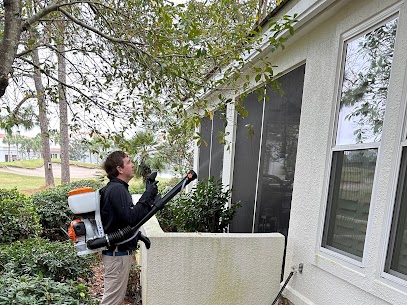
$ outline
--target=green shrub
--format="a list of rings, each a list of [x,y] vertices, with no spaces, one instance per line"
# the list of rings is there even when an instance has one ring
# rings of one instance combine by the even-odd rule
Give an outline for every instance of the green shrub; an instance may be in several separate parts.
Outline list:
[[[130,194],[143,194],[146,188],[143,182],[142,181],[140,182],[129,186],[129,190]]]
[[[73,305],[83,305],[98,304],[98,302],[90,300],[90,296],[87,288],[84,284],[71,282],[65,283],[56,282],[51,279],[40,276],[33,276],[25,275],[21,276],[11,273],[7,273],[0,275],[0,305]]]
[[[158,188],[160,192],[164,192],[170,189],[174,186],[181,180],[180,178],[176,178],[166,179],[161,180],[158,178],[159,183],[158,184]],[[145,190],[146,189],[145,185],[143,181],[140,181],[140,182],[133,184],[129,186],[129,192],[132,194],[142,194]]]
[[[75,252],[72,243],[68,241],[63,242],[53,241],[53,242],[40,238],[36,238],[15,242],[8,245],[4,245],[0,247],[0,271],[5,272],[11,271],[19,275],[30,275],[35,276],[40,275],[61,282],[82,279],[86,281],[90,279],[93,275],[92,268],[94,261],[94,257],[90,255],[83,257],[78,257]]]
[[[163,231],[168,232],[176,232],[179,230],[182,231],[182,229],[183,225],[178,223],[181,222],[180,217],[178,214],[178,219],[176,221],[177,208],[175,207],[177,199],[177,197],[175,197],[175,198],[164,206],[164,208],[157,213],[156,216]],[[180,228],[178,229],[177,227],[177,223]]]
[[[27,196],[20,193],[15,189],[9,190],[0,189],[0,243],[9,243],[18,240],[20,240],[37,236],[41,231],[40,218],[36,211],[36,207],[31,202]]]
[[[74,218],[74,214],[70,211],[68,203],[68,192],[77,188],[87,187],[91,187],[96,190],[103,187],[104,183],[94,180],[81,180],[62,185],[39,192],[31,196],[31,200],[37,207],[37,211],[40,216],[40,221],[43,228],[43,236],[52,240],[67,240],[66,230]]]
[[[96,190],[101,188],[107,184],[103,182],[98,180],[78,180],[80,181],[76,181],[60,186],[61,187],[68,187],[69,190],[73,190],[77,188],[90,187],[91,187]]]
[[[186,193],[182,193],[174,197],[173,201],[167,204],[161,212],[157,216],[163,229],[168,228],[172,231],[197,232],[210,232],[214,233],[225,232],[228,226],[235,214],[237,208],[241,205],[238,203],[233,203],[228,207],[231,196],[231,189],[224,190],[221,181],[214,181],[214,176],[209,179],[206,179],[196,185],[191,192]]]
[[[162,181],[161,182],[159,178],[159,183],[158,185],[160,190],[165,192],[169,190],[173,187],[179,182],[180,182],[182,178],[177,178],[173,177],[175,178],[166,179]]]

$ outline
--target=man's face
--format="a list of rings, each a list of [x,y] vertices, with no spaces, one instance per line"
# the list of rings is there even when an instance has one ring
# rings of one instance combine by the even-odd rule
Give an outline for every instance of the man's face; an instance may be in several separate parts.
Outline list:
[[[125,157],[123,160],[123,167],[118,166],[119,175],[119,179],[120,178],[125,181],[128,182],[134,177],[134,165],[132,161],[129,157]]]

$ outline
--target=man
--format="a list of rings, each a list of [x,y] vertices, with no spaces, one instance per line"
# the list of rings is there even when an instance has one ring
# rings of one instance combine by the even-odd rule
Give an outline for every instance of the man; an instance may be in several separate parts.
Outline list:
[[[101,217],[105,233],[110,233],[115,232],[127,226],[135,226],[151,209],[154,199],[158,192],[156,183],[147,182],[146,190],[136,205],[133,205],[132,198],[128,190],[128,183],[134,176],[134,165],[128,155],[122,151],[115,151],[108,155],[104,164],[104,168],[109,179],[108,184],[100,190],[101,200]],[[129,278],[129,274],[133,260],[133,252],[137,246],[137,237],[124,243],[112,247],[102,252],[102,260],[105,268],[104,279],[104,294],[102,300],[101,305],[120,305],[124,299]]]

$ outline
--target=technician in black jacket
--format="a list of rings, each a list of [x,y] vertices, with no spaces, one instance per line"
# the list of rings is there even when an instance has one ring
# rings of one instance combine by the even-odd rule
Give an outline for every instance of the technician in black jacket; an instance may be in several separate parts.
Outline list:
[[[133,204],[132,198],[128,190],[128,183],[134,176],[134,165],[128,155],[122,151],[113,151],[105,160],[104,167],[110,182],[100,190],[101,198],[101,217],[105,234],[115,232],[128,226],[135,226],[150,210],[158,191],[156,183],[151,183],[147,182],[146,190],[136,205]],[[118,305],[124,300],[130,271],[133,261],[133,252],[137,246],[137,238],[133,238],[125,243],[112,247],[102,252],[102,260],[105,268],[104,279],[104,294],[102,300],[101,305]]]

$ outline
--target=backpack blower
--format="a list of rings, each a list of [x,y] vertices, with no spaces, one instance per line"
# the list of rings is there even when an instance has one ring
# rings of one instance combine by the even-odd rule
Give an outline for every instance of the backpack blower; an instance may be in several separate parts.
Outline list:
[[[69,192],[68,202],[70,209],[78,218],[72,221],[68,230],[69,237],[74,241],[74,245],[78,255],[83,255],[102,251],[111,246],[120,244],[139,236],[141,240],[145,242],[148,248],[149,240],[144,236],[140,236],[139,228],[146,222],[178,193],[185,188],[185,186],[197,178],[197,174],[191,169],[184,178],[179,182],[163,197],[156,200],[151,209],[141,221],[133,227],[129,226],[115,232],[105,234],[103,228],[100,211],[100,197],[99,190],[95,191],[91,188],[81,188],[73,190]],[[149,178],[150,182],[154,182],[157,173],[153,173]]]

